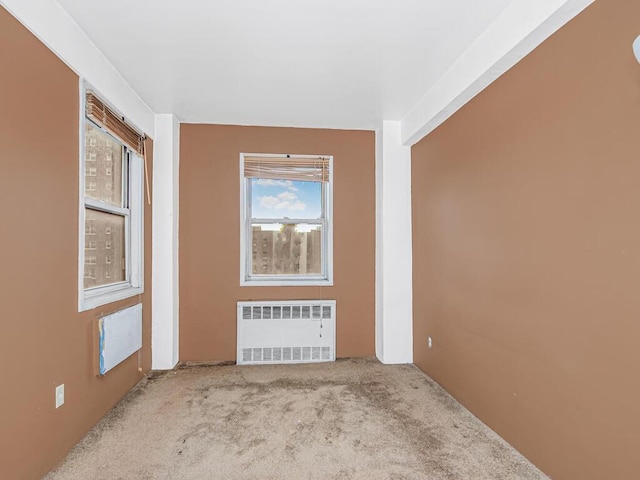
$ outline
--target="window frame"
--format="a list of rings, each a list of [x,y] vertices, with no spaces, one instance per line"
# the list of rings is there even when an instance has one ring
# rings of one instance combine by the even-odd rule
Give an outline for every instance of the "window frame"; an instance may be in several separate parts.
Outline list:
[[[259,154],[243,152],[240,157],[240,286],[333,286],[333,155],[313,155]],[[322,211],[323,215],[321,219],[289,219],[285,222],[277,219],[251,218],[251,178],[244,176],[244,156],[257,156],[269,158],[285,158],[289,157],[304,158],[312,158],[324,157],[329,159],[329,182],[322,182]],[[298,274],[294,275],[265,275],[252,273],[252,261],[253,257],[252,244],[252,227],[253,223],[272,224],[283,224],[290,225],[299,224],[322,225],[322,275],[315,275]]]
[[[79,162],[79,180],[78,277],[78,311],[84,311],[144,293],[144,205],[143,201],[144,183],[143,159],[114,135],[88,118],[86,114],[86,91],[89,89],[104,99],[92,86],[80,79]],[[124,281],[84,289],[86,213],[87,209],[123,216],[125,220],[125,247],[126,277]],[[108,135],[123,148],[123,189],[126,188],[126,207],[119,207],[85,197],[85,157],[86,141],[85,130],[87,122]]]

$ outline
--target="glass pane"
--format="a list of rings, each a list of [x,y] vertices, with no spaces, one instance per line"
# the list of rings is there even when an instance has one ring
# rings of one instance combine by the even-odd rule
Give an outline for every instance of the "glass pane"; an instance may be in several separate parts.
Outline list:
[[[123,149],[122,145],[90,122],[86,120],[85,125],[85,196],[92,199],[101,201],[119,207],[124,207],[122,187],[123,183]]]
[[[125,238],[125,216],[103,212],[90,209],[85,209],[85,245],[84,288],[99,286],[126,281]]]
[[[322,215],[322,182],[295,181],[251,178],[251,200],[252,218],[265,219],[319,219]]]
[[[259,275],[322,275],[322,229],[321,225],[299,224],[252,224],[252,273]]]

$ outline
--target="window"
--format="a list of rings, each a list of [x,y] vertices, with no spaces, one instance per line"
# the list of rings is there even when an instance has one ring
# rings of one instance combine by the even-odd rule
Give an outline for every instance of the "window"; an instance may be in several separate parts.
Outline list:
[[[143,189],[143,159],[144,137],[129,125],[89,88],[83,90],[83,103],[81,138],[80,213],[80,243],[83,247],[79,253],[79,310],[84,310],[142,293],[143,289],[142,281]]]
[[[332,285],[332,157],[305,156],[241,154],[240,162],[241,166],[241,285]]]

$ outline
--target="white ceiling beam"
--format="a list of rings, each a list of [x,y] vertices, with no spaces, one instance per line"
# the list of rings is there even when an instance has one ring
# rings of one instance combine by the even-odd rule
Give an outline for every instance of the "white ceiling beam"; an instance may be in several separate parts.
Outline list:
[[[514,0],[505,10],[471,45],[427,92],[402,120],[402,141],[405,146],[411,146],[435,129],[465,104],[593,2],[595,0]]]

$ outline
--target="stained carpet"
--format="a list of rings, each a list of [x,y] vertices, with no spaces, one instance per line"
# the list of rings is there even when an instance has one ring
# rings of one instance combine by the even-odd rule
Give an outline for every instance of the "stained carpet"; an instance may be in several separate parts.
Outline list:
[[[170,372],[152,373],[129,393],[76,447],[59,467],[45,476],[46,480],[94,480],[317,479],[534,480],[548,478],[466,410],[433,381],[412,365],[386,366],[373,359],[349,359],[333,363],[298,365],[185,367]]]

